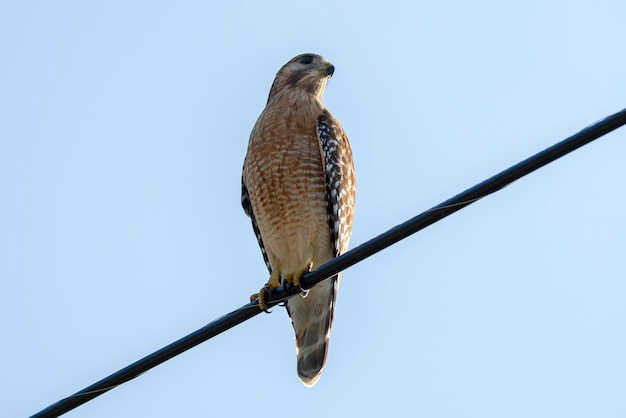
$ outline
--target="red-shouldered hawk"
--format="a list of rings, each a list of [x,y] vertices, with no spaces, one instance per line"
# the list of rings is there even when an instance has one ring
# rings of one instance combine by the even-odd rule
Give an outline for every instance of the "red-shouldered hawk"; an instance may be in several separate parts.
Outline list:
[[[270,275],[269,282],[250,299],[258,298],[260,309],[266,309],[265,299],[271,297],[271,292],[285,282],[297,286],[302,276],[346,251],[351,232],[355,195],[355,178],[352,154],[347,137],[339,123],[321,103],[322,95],[328,79],[334,72],[334,66],[319,55],[303,54],[292,59],[279,70],[272,85],[266,107],[255,124],[250,137],[242,175],[242,206],[249,216]],[[340,278],[340,274],[320,283],[299,296],[290,299],[285,303],[295,331],[298,376],[305,385],[313,386],[319,378],[325,363],[335,302]]]

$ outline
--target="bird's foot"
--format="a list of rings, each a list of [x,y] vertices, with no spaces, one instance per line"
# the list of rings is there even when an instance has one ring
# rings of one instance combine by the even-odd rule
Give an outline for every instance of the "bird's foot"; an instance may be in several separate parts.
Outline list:
[[[282,281],[280,275],[280,267],[276,265],[268,281],[263,288],[261,288],[259,292],[250,296],[250,301],[258,300],[258,305],[260,309],[267,312],[267,303],[271,298],[273,292],[282,285],[286,287],[291,286],[297,287],[302,292],[302,296],[306,297],[307,291],[301,288],[300,280],[304,275],[312,270],[313,265],[312,261],[309,261],[301,268],[282,277]]]
[[[260,289],[259,293],[254,294],[250,296],[250,301],[258,300],[258,304],[260,309],[267,312],[267,306],[266,301],[271,299],[271,295],[274,290],[280,287],[280,267],[277,265],[274,269],[268,281],[263,288]]]
[[[283,279],[283,283],[296,287],[301,291],[305,298],[307,291],[301,288],[300,280],[308,272],[312,271],[313,265],[312,261],[309,261],[301,268],[291,273],[286,275]]]

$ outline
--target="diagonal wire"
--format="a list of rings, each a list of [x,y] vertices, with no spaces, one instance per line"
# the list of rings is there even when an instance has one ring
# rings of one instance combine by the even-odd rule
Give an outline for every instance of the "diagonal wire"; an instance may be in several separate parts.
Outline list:
[[[376,253],[490,194],[495,192],[526,175],[602,136],[626,124],[626,108],[605,118],[552,146],[468,189],[411,219],[364,243],[307,274],[301,280],[302,288],[307,289]],[[262,312],[256,303],[251,302],[211,322],[205,326],[70,396],[59,401],[32,416],[39,418],[57,417],[122,384],[142,374],[152,368],[215,336],[257,315]],[[281,287],[275,293],[272,300],[267,303],[269,308],[300,292],[294,288],[285,289]]]

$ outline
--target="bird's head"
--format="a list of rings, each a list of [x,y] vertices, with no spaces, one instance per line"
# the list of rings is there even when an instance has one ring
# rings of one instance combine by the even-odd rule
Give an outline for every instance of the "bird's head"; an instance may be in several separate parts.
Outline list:
[[[319,55],[307,53],[299,55],[293,58],[282,67],[278,72],[270,91],[269,100],[274,96],[290,90],[307,93],[315,96],[320,100],[328,79],[334,72],[334,66],[323,57]]]

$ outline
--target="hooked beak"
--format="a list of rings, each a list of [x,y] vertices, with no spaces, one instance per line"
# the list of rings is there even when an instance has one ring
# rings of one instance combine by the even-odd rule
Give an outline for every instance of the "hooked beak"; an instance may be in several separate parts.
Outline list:
[[[334,74],[335,68],[330,62],[324,62],[320,68],[319,69],[322,76],[331,76]]]

